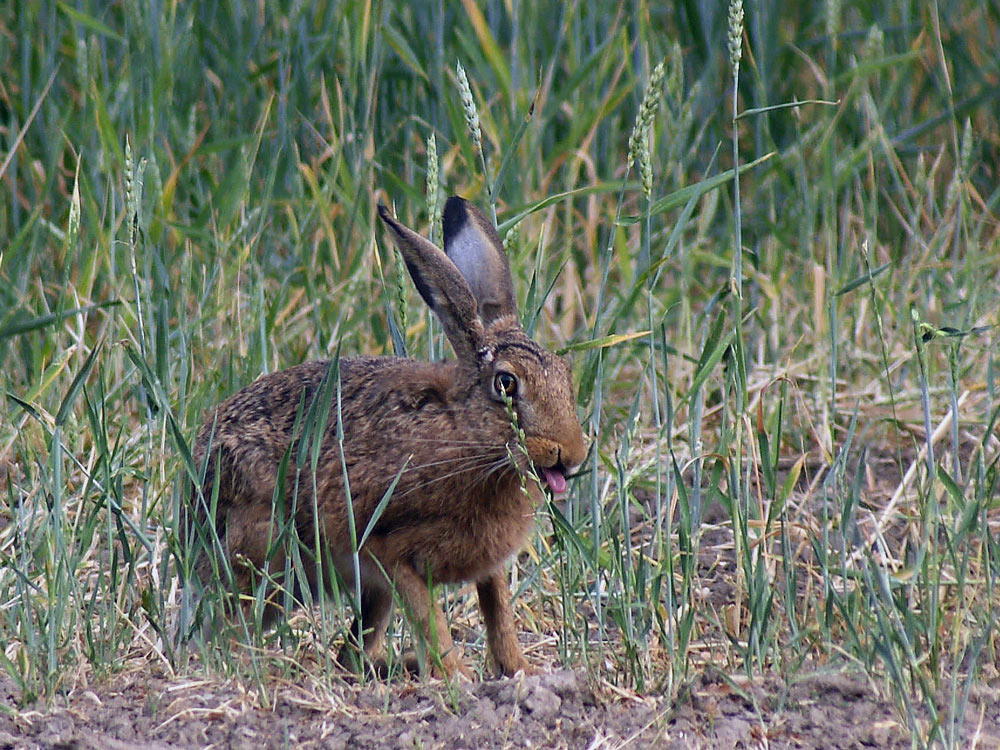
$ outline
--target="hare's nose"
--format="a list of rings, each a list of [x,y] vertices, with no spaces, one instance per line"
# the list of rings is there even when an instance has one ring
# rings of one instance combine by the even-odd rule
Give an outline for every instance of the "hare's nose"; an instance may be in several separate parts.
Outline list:
[[[557,460],[554,468],[556,468],[566,474],[567,474],[576,467],[568,465],[563,456],[563,451],[560,447],[557,452]]]

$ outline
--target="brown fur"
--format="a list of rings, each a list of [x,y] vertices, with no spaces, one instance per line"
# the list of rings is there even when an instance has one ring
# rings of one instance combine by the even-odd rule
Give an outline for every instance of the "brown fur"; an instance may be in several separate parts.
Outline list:
[[[218,481],[217,511],[212,521],[242,593],[252,591],[255,570],[283,571],[285,550],[272,548],[276,525],[289,519],[275,517],[273,499],[280,463],[291,447],[284,505],[306,547],[311,548],[318,528],[330,561],[346,582],[354,580],[344,478],[346,468],[358,537],[366,530],[379,502],[399,473],[396,489],[361,550],[362,638],[356,622],[354,632],[372,660],[380,659],[393,588],[426,642],[436,646],[445,674],[468,673],[454,647],[442,611],[432,600],[427,583],[475,581],[490,651],[498,669],[506,675],[529,668],[518,646],[504,564],[524,544],[542,494],[536,483],[521,477],[532,465],[564,474],[585,459],[584,439],[576,414],[568,363],[533,342],[518,324],[508,263],[492,224],[472,205],[454,197],[445,205],[445,253],[397,222],[379,207],[421,295],[440,319],[456,354],[456,361],[432,363],[389,357],[342,358],[339,362],[339,398],[334,394],[313,483],[308,457],[296,483],[296,415],[307,412],[330,366],[328,362],[310,362],[263,377],[213,409],[195,442],[195,462],[206,471],[200,492],[193,492],[194,518],[204,525],[214,486]],[[514,405],[529,457],[518,446],[506,408],[495,389],[495,375],[502,371],[518,378]],[[203,554],[195,567],[200,579],[207,582],[213,561]],[[317,588],[315,560],[305,565],[311,587]],[[342,414],[343,456],[338,441],[337,413]]]

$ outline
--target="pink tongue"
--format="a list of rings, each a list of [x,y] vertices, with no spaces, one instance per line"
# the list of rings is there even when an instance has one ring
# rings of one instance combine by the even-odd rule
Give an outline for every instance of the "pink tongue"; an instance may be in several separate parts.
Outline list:
[[[560,494],[566,490],[567,484],[565,476],[560,472],[547,467],[541,467],[545,481],[554,494]]]

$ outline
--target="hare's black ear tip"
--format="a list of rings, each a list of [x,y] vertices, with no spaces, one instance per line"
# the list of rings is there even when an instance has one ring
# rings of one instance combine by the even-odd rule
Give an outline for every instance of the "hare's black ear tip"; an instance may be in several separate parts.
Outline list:
[[[471,204],[463,198],[456,196],[450,196],[446,201],[442,215],[443,235],[446,244],[459,233],[468,222],[471,211]]]
[[[379,202],[377,207],[380,217],[384,222],[388,223],[392,223],[394,221],[394,217],[391,214],[387,206],[383,203]]]

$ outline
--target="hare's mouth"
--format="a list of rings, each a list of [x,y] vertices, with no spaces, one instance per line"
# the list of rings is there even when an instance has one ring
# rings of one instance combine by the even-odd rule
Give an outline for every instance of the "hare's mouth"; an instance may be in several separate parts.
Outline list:
[[[536,467],[541,471],[542,478],[550,490],[556,495],[564,493],[567,488],[567,482],[565,474],[563,470],[560,466],[556,465],[551,467],[546,467],[542,466]]]

